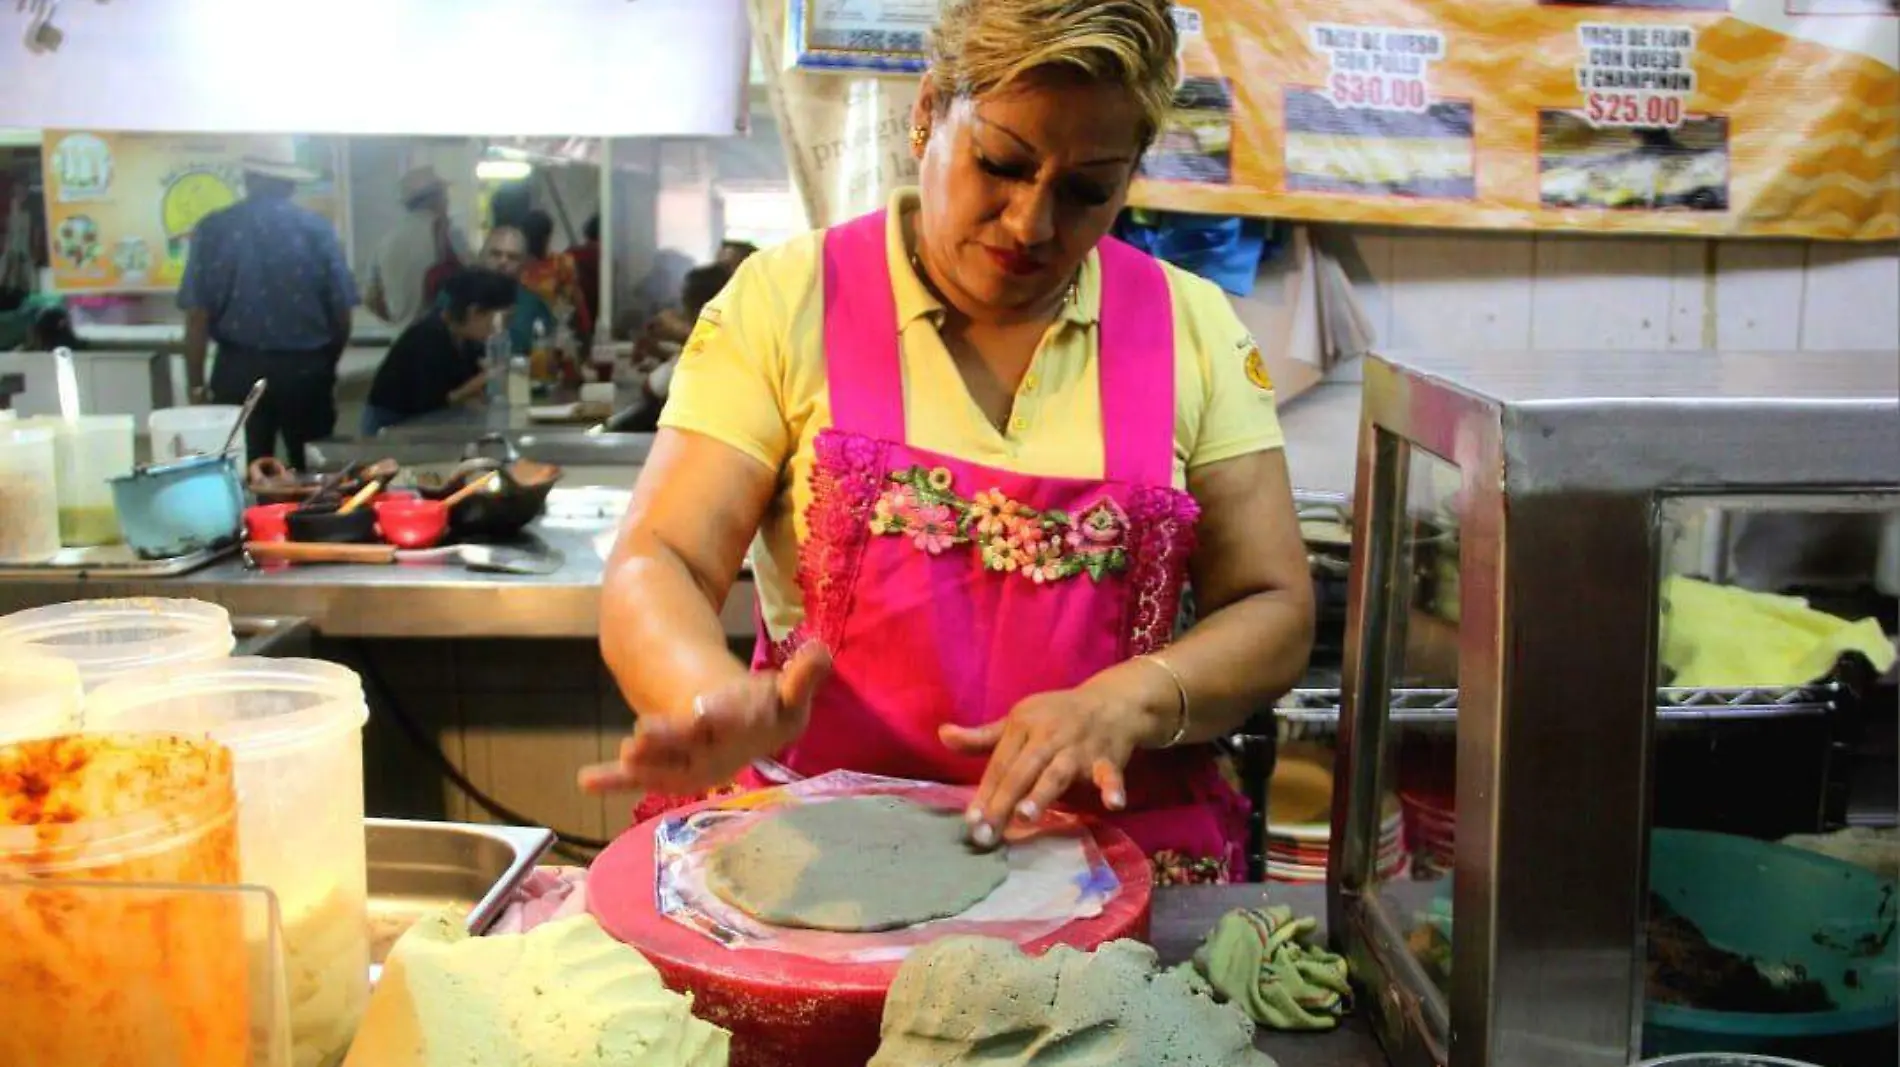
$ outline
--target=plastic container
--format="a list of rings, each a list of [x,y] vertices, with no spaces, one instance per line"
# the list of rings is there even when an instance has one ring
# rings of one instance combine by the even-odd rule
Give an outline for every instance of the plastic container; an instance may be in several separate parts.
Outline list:
[[[1687,1056],[1666,1056],[1662,1059],[1645,1059],[1640,1063],[1636,1063],[1636,1067],[1816,1067],[1815,1063],[1808,1063],[1799,1059],[1781,1059],[1774,1056],[1751,1056],[1745,1052],[1692,1052]]]
[[[26,420],[25,424],[54,430],[55,436],[59,535],[63,546],[74,547],[114,544],[122,540],[119,519],[113,503],[110,480],[131,473],[135,462],[135,419],[128,415],[93,415],[69,421],[53,417]]]
[[[12,423],[0,430],[0,562],[42,562],[56,555],[60,546],[57,506],[55,434],[51,429]]]
[[[96,882],[231,886],[240,876],[233,763],[228,749],[206,740],[156,735],[70,735],[0,747],[0,881],[27,879],[28,906],[0,909],[0,1002],[6,1022],[0,1029],[0,1064],[139,1064],[143,1067],[250,1067],[249,1013],[231,1007],[248,983],[248,951],[242,910],[224,895],[200,893],[106,893]]]
[[[151,442],[151,461],[158,463],[191,455],[215,453],[223,447],[237,421],[241,408],[233,405],[197,405],[153,410],[147,424]],[[234,453],[240,456],[239,469],[248,468],[249,458],[246,453],[244,438],[240,434],[234,447]]]
[[[1864,945],[1881,945],[1891,933],[1894,884],[1863,868],[1795,848],[1733,835],[1659,828],[1651,834],[1651,890],[1719,947],[1753,958],[1796,966],[1823,984],[1835,1010],[1771,1014],[1706,1010],[1652,1001],[1646,1004],[1642,1046],[1646,1056],[1722,1052],[1823,1062],[1861,1062],[1873,1050],[1893,1050],[1895,1021],[1900,1018],[1900,960],[1890,951],[1865,952]]]
[[[0,744],[58,736],[79,731],[83,691],[77,666],[68,661],[32,653],[0,656]]]
[[[89,730],[154,730],[207,735],[231,748],[236,764],[243,880],[275,891],[281,908],[295,1065],[303,1067],[329,1063],[347,1048],[368,999],[369,946],[361,732],[368,711],[360,680],[351,670],[318,660],[240,658],[143,671],[89,693],[85,713]]]
[[[229,656],[236,643],[228,612],[219,605],[183,599],[130,598],[76,601],[25,610],[0,618],[0,659],[19,652],[36,652],[70,661],[78,667],[82,683],[88,691],[122,675],[152,667],[218,660]]]

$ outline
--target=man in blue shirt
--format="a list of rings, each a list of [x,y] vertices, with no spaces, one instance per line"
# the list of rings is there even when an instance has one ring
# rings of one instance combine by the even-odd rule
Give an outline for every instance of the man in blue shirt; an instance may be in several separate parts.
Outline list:
[[[187,378],[195,398],[222,404],[240,404],[257,379],[267,380],[267,394],[245,428],[250,457],[276,455],[276,439],[282,435],[290,467],[304,467],[306,443],[327,437],[334,431],[336,367],[350,334],[351,311],[359,297],[332,222],[291,201],[297,185],[319,177],[297,164],[288,147],[245,159],[246,197],[242,202],[204,217],[195,229],[177,303],[187,314],[186,342]],[[218,351],[208,390],[204,390],[206,350],[215,341]]]

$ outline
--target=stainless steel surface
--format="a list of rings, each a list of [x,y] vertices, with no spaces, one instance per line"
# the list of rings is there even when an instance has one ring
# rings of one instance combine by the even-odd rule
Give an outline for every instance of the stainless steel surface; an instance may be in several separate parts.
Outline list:
[[[368,859],[369,907],[373,969],[379,968],[393,942],[417,920],[446,906],[469,908],[468,927],[472,933],[483,933],[501,913],[511,893],[526,877],[554,842],[554,835],[546,829],[372,818],[365,821]]]
[[[1150,940],[1165,967],[1186,961],[1220,917],[1233,908],[1258,907],[1267,902],[1291,906],[1296,914],[1318,916],[1324,922],[1325,891],[1322,886],[1276,885],[1173,886],[1154,891]],[[1282,1067],[1387,1067],[1387,1060],[1373,1034],[1371,1021],[1363,1004],[1334,1031],[1322,1033],[1285,1033],[1261,1029],[1256,1037],[1255,1047],[1271,1055]]]
[[[1724,689],[1665,687],[1657,689],[1656,717],[1663,721],[1714,721],[1823,715],[1829,711],[1841,692],[1838,683],[1826,682],[1807,686]],[[1399,689],[1392,691],[1389,719],[1393,723],[1457,722],[1459,690],[1448,688],[1428,689]],[[1303,688],[1290,691],[1274,712],[1276,718],[1288,722],[1317,723],[1338,722],[1342,708],[1342,690],[1334,688]]]
[[[148,595],[189,597],[223,604],[235,615],[286,615],[306,618],[324,635],[340,637],[480,637],[591,638],[597,636],[604,559],[624,496],[608,491],[558,487],[549,499],[549,515],[529,530],[563,559],[553,574],[533,576],[479,574],[454,564],[327,566],[251,571],[235,556],[177,577],[94,575],[83,579],[72,573],[35,571],[0,581],[0,613],[76,599]],[[753,586],[743,575],[727,599],[721,616],[730,637],[747,638],[753,631]]]
[[[461,459],[465,445],[486,433],[501,433],[524,457],[565,467],[616,467],[635,468],[645,463],[655,435],[642,433],[597,433],[579,429],[499,427],[477,424],[410,427],[398,427],[372,439],[342,439],[312,443],[307,450],[312,469],[332,470],[350,463],[392,457],[407,466],[440,464],[451,465]]]
[[[142,578],[165,578],[183,575],[235,554],[238,549],[235,544],[157,560],[142,559],[126,544],[79,548],[64,548],[50,560],[34,563],[7,563],[0,566],[0,579],[88,579],[112,581]]]
[[[1454,395],[1475,402],[1477,422],[1463,428],[1465,435],[1479,434],[1488,422],[1509,438],[1500,472],[1508,493],[1605,491],[1643,493],[1662,487],[1692,486],[1710,492],[1730,487],[1775,488],[1814,485],[1891,485],[1896,477],[1895,455],[1900,455],[1900,382],[1895,381],[1894,353],[1846,352],[1488,352],[1459,357],[1407,353],[1380,359],[1381,382],[1367,374],[1365,403],[1388,411],[1407,406],[1437,425],[1427,449],[1460,465],[1476,442],[1459,445],[1460,428],[1429,408]]]
[[[1692,494],[1785,494],[1860,494],[1900,495],[1900,397],[1892,354],[1494,353],[1455,359],[1410,356],[1366,361],[1340,735],[1343,789],[1335,790],[1335,863],[1328,886],[1329,922],[1372,994],[1366,1000],[1400,1067],[1617,1067],[1639,1057],[1650,761],[1656,712],[1660,508],[1668,497]],[[1406,573],[1408,471],[1415,449],[1456,466],[1457,573],[1456,826],[1452,901],[1456,924],[1448,995],[1423,978],[1404,942],[1404,926],[1376,893],[1371,858],[1378,839],[1381,763],[1404,716],[1391,713],[1408,608],[1390,598]],[[1736,694],[1736,703],[1690,701],[1664,709],[1670,718],[1787,713],[1776,694]]]
[[[307,619],[287,617],[256,617],[240,616],[232,619],[232,627],[236,641],[232,656],[310,657],[312,650],[313,631]]]

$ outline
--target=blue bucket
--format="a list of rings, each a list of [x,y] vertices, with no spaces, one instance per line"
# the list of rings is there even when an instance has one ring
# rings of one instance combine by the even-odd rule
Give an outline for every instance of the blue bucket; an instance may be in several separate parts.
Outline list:
[[[245,495],[234,458],[228,455],[197,455],[162,464],[150,466],[111,480],[114,502],[127,543],[144,559],[172,558],[236,543],[241,527]]]

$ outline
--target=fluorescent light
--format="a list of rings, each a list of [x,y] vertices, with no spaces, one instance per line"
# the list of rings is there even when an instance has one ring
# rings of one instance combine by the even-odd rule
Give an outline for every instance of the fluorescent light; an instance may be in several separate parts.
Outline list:
[[[524,180],[532,173],[533,165],[523,160],[486,159],[478,162],[475,171],[478,180],[503,182]]]

